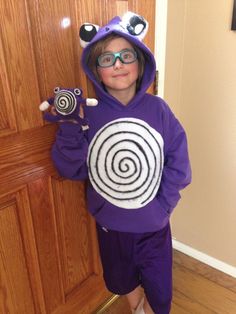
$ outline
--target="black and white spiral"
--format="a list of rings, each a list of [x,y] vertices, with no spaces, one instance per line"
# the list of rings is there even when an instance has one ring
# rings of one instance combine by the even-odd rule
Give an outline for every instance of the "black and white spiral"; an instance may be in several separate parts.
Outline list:
[[[132,118],[118,119],[107,124],[96,133],[89,146],[88,161],[89,177],[94,189],[106,199],[113,204],[120,207],[130,209],[139,208],[144,206],[154,198],[159,188],[163,165],[163,140],[160,134],[144,121]]]
[[[63,115],[68,115],[72,113],[75,110],[77,103],[75,95],[70,91],[66,90],[61,90],[56,96],[54,101],[55,107],[57,112]]]

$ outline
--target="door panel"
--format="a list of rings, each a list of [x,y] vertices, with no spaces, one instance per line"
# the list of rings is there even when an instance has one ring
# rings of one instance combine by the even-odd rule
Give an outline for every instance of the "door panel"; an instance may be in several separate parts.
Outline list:
[[[93,236],[91,232],[93,229],[93,223],[87,211],[84,196],[85,192],[85,188],[84,184],[70,181],[53,178],[52,184],[53,188],[55,202],[54,206],[59,209],[56,213],[60,251],[61,253],[60,260],[63,265],[62,270],[63,280],[63,284],[66,296],[70,294],[75,288],[91,276],[99,273],[98,265],[95,253],[91,245]]]
[[[129,10],[137,12],[145,16],[154,30],[155,0],[149,1],[147,6],[145,0],[114,1],[108,0],[60,0],[11,0],[1,1],[0,8],[0,146],[0,314],[57,314],[87,314],[91,313],[111,295],[105,288],[102,276],[97,244],[95,222],[86,210],[85,183],[67,180],[59,176],[52,163],[50,156],[50,150],[55,138],[57,126],[44,121],[38,107],[41,102],[51,96],[54,86],[75,87],[82,87],[85,97],[93,97],[93,89],[81,69],[80,60],[82,50],[79,45],[78,31],[81,24],[86,20],[103,26],[114,15],[120,15]],[[145,41],[153,51],[154,45],[154,37],[150,31]]]
[[[13,200],[9,200],[9,203],[3,205],[4,208],[1,208],[0,215],[1,241],[0,246],[1,244],[1,279],[2,301],[4,302],[1,306],[3,312],[7,313],[9,311],[16,314],[18,310],[22,313],[28,310],[32,312],[34,307],[32,300],[30,285],[27,270],[22,240],[20,236],[19,223],[17,215],[17,207]]]
[[[44,177],[29,183],[28,187],[30,198],[31,209],[38,254],[42,282],[44,293],[46,310],[50,313],[62,303],[64,298],[60,268],[60,262],[58,248],[57,227],[55,221],[55,214],[53,204],[50,181],[50,177]]]
[[[8,86],[8,92],[10,92],[13,103],[18,130],[23,130],[42,125],[41,115],[36,105],[40,100],[38,92],[37,75],[35,68],[35,62],[32,47],[32,43],[30,29],[28,22],[28,11],[24,1],[20,0],[21,1],[5,1],[1,3],[1,10],[0,14],[1,18],[1,47],[3,50],[0,56],[4,58],[1,63],[3,63],[7,73],[7,82],[3,81],[4,87],[4,91]],[[27,107],[26,108],[26,104],[31,106]]]

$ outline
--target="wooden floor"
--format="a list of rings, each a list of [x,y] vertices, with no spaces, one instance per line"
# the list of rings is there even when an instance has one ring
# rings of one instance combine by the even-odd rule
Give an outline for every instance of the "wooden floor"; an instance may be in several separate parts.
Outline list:
[[[229,276],[212,268],[177,251],[174,251],[174,263],[173,267],[174,271],[173,275],[174,291],[171,314],[236,314],[236,279]],[[124,297],[120,297],[108,308],[97,313],[102,314],[131,314],[126,300]]]

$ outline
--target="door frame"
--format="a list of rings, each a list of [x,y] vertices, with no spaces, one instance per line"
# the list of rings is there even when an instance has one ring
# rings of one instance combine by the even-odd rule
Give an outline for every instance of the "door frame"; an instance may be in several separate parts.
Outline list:
[[[155,14],[156,18],[155,25],[155,57],[157,65],[158,77],[158,96],[164,98],[164,94],[165,72],[165,64],[166,48],[167,26],[168,1],[169,0],[156,0],[156,10]]]

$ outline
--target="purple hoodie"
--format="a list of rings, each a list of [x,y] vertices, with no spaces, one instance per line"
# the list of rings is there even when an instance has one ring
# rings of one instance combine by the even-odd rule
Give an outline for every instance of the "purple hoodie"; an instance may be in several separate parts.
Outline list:
[[[85,107],[85,116],[89,123],[89,130],[83,131],[80,124],[61,123],[56,138],[52,151],[52,157],[59,172],[62,176],[75,180],[88,180],[87,191],[88,209],[100,225],[106,228],[119,231],[139,233],[157,231],[164,227],[168,222],[170,215],[180,198],[179,191],[191,182],[191,172],[188,154],[186,136],[184,130],[167,105],[161,98],[145,93],[155,77],[155,61],[151,52],[141,41],[143,33],[147,30],[146,21],[135,15],[131,19],[115,17],[107,25],[100,29],[84,49],[82,56],[82,64],[85,72],[94,85],[98,101],[97,107]],[[134,98],[125,106],[105,91],[103,87],[97,80],[87,65],[91,47],[94,43],[112,32],[119,34],[141,49],[145,56],[145,69],[140,88]],[[143,22],[136,27],[137,18]]]

